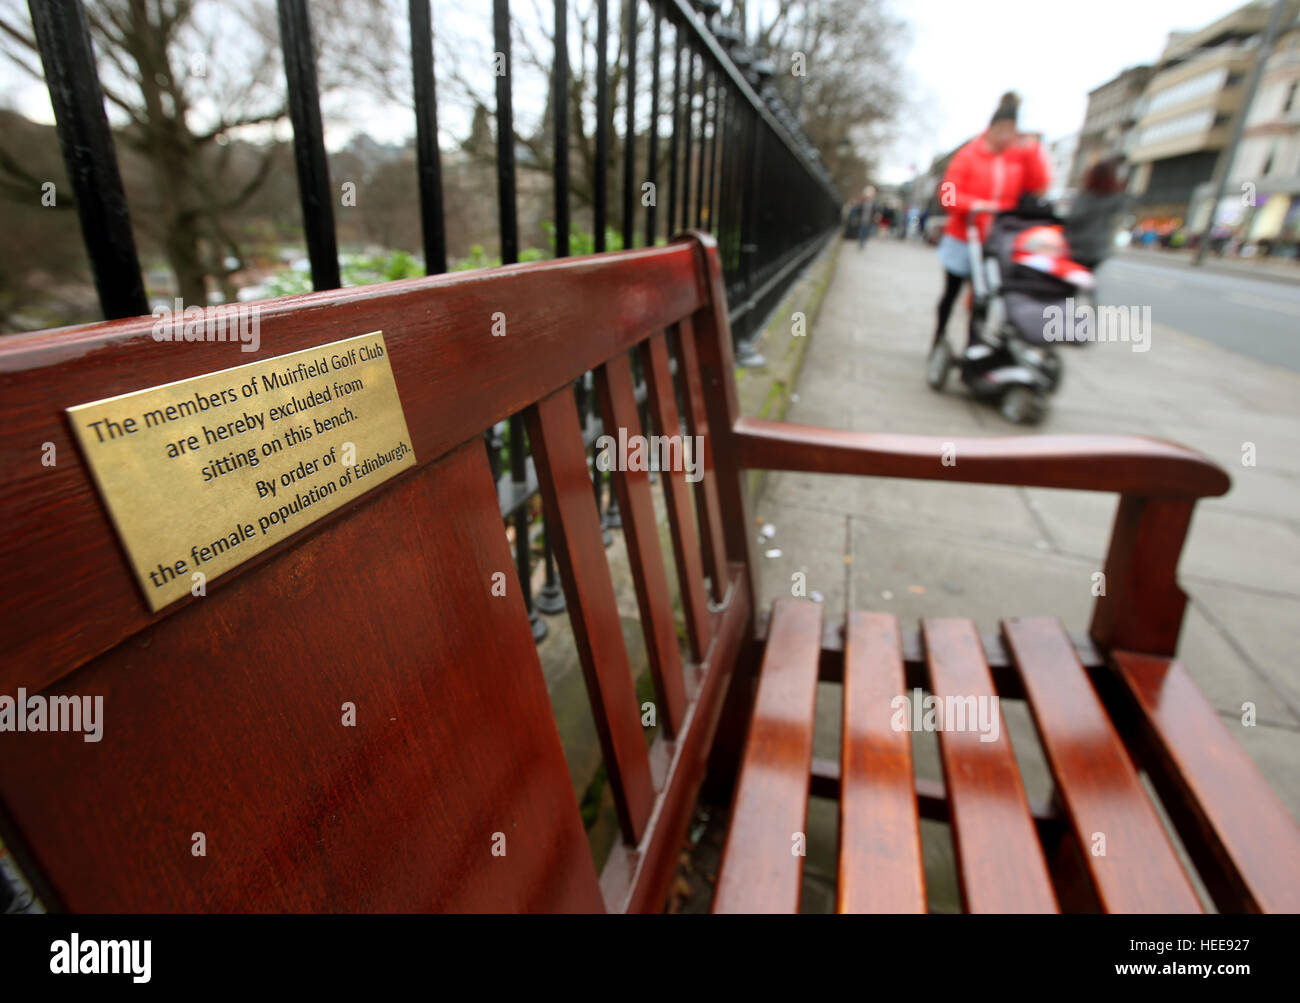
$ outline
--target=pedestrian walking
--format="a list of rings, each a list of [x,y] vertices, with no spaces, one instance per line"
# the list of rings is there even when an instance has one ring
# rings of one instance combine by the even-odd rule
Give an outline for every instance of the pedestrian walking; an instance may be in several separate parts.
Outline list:
[[[1025,194],[1040,195],[1051,181],[1040,146],[1032,137],[1020,135],[1017,126],[1019,99],[1015,93],[1009,92],[1002,96],[986,130],[963,146],[954,156],[940,189],[940,202],[949,213],[938,251],[945,277],[944,289],[938,304],[935,345],[943,338],[954,303],[971,270],[967,231],[970,214],[974,213],[979,238],[982,242],[988,233],[991,214],[1013,208]],[[968,330],[968,349],[979,341],[978,329],[979,319],[972,313]]]
[[[869,185],[863,191],[858,233],[858,245],[860,250],[864,248],[874,224],[873,219],[875,208],[876,189]]]
[[[1125,192],[1124,183],[1120,170],[1122,161],[1118,156],[1097,161],[1085,174],[1080,191],[1074,200],[1065,224],[1064,230],[1073,260],[1093,271],[1113,252],[1118,218],[1130,203],[1131,197]]]

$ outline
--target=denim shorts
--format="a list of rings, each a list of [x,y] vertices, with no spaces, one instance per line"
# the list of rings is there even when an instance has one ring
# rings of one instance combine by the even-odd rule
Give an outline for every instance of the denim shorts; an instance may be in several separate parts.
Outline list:
[[[946,271],[955,275],[965,278],[970,277],[971,267],[968,244],[948,234],[943,234],[938,249],[938,255],[941,263]]]

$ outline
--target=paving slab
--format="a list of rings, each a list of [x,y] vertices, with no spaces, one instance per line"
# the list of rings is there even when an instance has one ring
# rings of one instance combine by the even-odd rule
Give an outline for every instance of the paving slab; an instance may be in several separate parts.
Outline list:
[[[1267,681],[1286,702],[1294,719],[1300,722],[1300,673],[1297,669],[1295,630],[1300,623],[1300,600],[1292,596],[1271,596],[1197,582],[1188,588],[1197,617],[1203,620],[1238,653],[1238,659]],[[1240,700],[1236,700],[1224,710],[1240,710]],[[1279,624],[1290,625],[1290,629],[1278,629]]]

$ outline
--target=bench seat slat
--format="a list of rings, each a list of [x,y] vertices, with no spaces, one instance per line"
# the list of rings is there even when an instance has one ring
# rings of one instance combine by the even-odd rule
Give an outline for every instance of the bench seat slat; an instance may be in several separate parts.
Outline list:
[[[1202,908],[1148,796],[1094,688],[1084,672],[1065,630],[1054,617],[1005,619],[1002,632],[1024,686],[1042,743],[1099,899],[1107,912],[1198,913]],[[1104,837],[1104,853],[1096,853],[1098,836]]]
[[[613,481],[621,512],[629,562],[638,599],[650,667],[659,699],[664,704],[663,719],[670,737],[680,734],[686,703],[682,666],[647,469],[622,469],[614,473]],[[642,433],[636,406],[633,382],[627,355],[618,355],[596,370],[596,383],[605,429],[611,434],[625,428],[629,436]]]
[[[710,622],[705,591],[700,542],[694,519],[685,471],[660,471],[664,487],[677,572],[692,659],[697,663],[703,663],[710,641]],[[660,330],[641,343],[642,361],[647,383],[650,413],[659,434],[675,435],[681,427],[665,334]]]
[[[996,741],[982,741],[985,736],[974,730],[940,729],[939,740],[962,892],[966,912],[1045,913],[1059,910],[1001,710],[996,707],[999,728]],[[921,622],[933,695],[943,701],[945,697],[987,699],[995,696],[993,682],[974,623],[965,619],[926,619]]]
[[[655,797],[645,740],[592,488],[573,390],[567,385],[529,408],[526,413],[530,443],[535,457],[554,550],[603,755],[625,841],[637,844],[645,829]]]
[[[768,640],[760,671],[758,689],[713,901],[713,912],[796,912],[799,906],[803,861],[794,842],[796,834],[806,835],[819,650],[823,607],[811,601],[786,598],[775,601]]]
[[[1229,904],[1233,908],[1264,912],[1300,913],[1300,828],[1178,660],[1115,650],[1112,654],[1113,668],[1133,697],[1154,740],[1155,750],[1178,786],[1183,801],[1233,887],[1238,900]]]
[[[712,441],[692,319],[687,316],[676,326],[679,368],[681,374],[689,434],[702,444],[702,455],[696,457],[695,462],[702,465],[703,475],[695,484],[696,505],[703,544],[704,568],[710,579],[714,602],[724,602],[727,564],[719,498],[714,467],[711,459]]]
[[[910,732],[891,727],[892,701],[906,690],[899,627],[894,615],[856,612],[848,615],[844,660],[842,751],[837,908],[839,912],[925,912],[926,901],[918,809],[913,772]]]

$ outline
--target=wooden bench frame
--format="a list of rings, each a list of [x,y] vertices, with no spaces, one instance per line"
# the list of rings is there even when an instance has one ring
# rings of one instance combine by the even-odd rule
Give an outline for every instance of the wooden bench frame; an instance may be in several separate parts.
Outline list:
[[[881,649],[855,648],[805,612],[760,616],[746,470],[769,469],[1098,490],[1122,496],[1089,635],[1052,650],[1086,666],[1140,764],[1148,771],[1220,908],[1295,908],[1296,882],[1275,869],[1297,842],[1294,824],[1173,659],[1185,601],[1174,574],[1196,499],[1226,492],[1228,476],[1200,455],[1170,444],[1131,436],[941,439],[814,429],[740,417],[719,255],[708,235],[691,234],[666,247],[450,275],[268,301],[261,307],[262,359],[382,329],[419,465],[212,582],[208,593],[152,614],[140,596],[62,413],[69,406],[246,363],[232,344],[157,344],[145,317],[0,340],[0,445],[1,693],[105,693],[109,732],[99,749],[66,735],[0,735],[0,831],[51,907],[80,911],[658,910],[664,903],[706,768],[715,791],[753,789],[763,730],[792,709],[781,701],[778,647],[812,658],[812,680],[871,679]],[[512,567],[480,432],[523,409],[559,568],[621,829],[621,842],[597,876],[583,831],[521,598],[488,596],[490,573]],[[647,473],[614,475],[660,712],[661,734],[646,748],[570,386],[593,369],[606,428],[639,428],[627,355],[640,354],[654,427],[703,436],[705,477],[689,488],[681,470],[663,475],[689,653],[680,657]],[[717,908],[797,908],[800,859],[749,839],[742,818],[732,825]],[[993,686],[1005,697],[1023,696],[1014,629],[983,643]],[[812,759],[810,744],[784,781],[796,796],[840,794],[840,767]],[[900,635],[890,665],[898,680],[927,685],[917,634]],[[921,815],[947,818],[948,796],[939,784],[908,789]],[[341,738],[335,710],[342,698],[367,708],[367,726]],[[1027,806],[1042,831],[1062,837],[1060,806]],[[880,620],[850,620],[849,638],[890,636]],[[942,636],[980,647],[941,622],[922,629],[931,650]],[[1229,758],[1227,773],[1213,771],[1193,736]],[[212,851],[201,861],[190,854],[191,831],[205,830]],[[32,459],[45,441],[58,449],[54,468]],[[490,337],[494,313],[509,318],[506,338]],[[961,463],[944,467],[941,447],[953,441]]]

